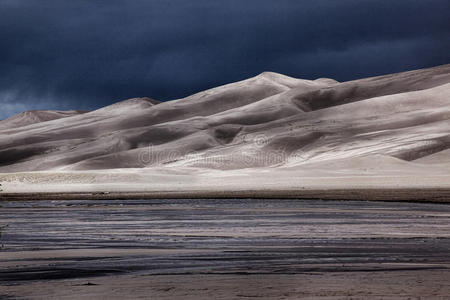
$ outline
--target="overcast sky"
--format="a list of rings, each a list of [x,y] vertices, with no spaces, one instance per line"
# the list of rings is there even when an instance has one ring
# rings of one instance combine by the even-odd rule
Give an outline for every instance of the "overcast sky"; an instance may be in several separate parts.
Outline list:
[[[177,99],[215,86],[244,79],[268,70],[306,79],[329,77],[342,81],[450,63],[450,1],[446,0],[179,0],[0,0],[0,119],[25,110],[34,109],[93,109],[128,98],[146,96],[161,100]]]

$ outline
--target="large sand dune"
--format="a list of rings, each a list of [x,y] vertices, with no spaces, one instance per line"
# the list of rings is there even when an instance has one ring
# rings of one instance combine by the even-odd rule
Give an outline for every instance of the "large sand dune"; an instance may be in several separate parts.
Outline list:
[[[314,186],[352,186],[421,185],[450,186],[450,64],[437,67],[340,83],[331,79],[303,80],[268,72],[249,79],[208,90],[179,100],[161,102],[148,98],[137,98],[124,101],[90,112],[71,111],[67,112],[38,111],[23,113],[0,122],[0,181],[6,181],[10,191],[19,191],[27,183],[47,183],[33,189],[51,190],[51,183],[72,183],[105,185],[98,189],[111,189],[110,184],[123,185],[122,189],[156,190],[169,189],[235,189],[276,187],[293,189]],[[48,176],[56,176],[65,180],[47,182]],[[408,178],[398,181],[388,181],[386,178]]]

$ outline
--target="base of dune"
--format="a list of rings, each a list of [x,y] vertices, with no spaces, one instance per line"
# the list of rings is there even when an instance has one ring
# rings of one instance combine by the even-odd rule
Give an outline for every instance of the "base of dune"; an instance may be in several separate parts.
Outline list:
[[[174,170],[162,168],[160,169],[130,169],[91,171],[49,171],[0,174],[0,180],[3,190],[0,194],[0,200],[31,200],[112,199],[175,198],[288,198],[311,199],[346,200],[412,201],[431,202],[450,202],[450,175],[407,172],[407,170],[377,174],[370,171],[338,169],[337,174],[331,171],[317,170],[306,170],[302,171],[285,169],[255,169],[225,171],[198,169],[180,169]]]

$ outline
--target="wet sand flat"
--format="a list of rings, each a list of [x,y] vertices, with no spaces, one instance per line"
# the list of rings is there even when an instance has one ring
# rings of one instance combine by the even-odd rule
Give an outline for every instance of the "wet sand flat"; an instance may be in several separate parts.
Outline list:
[[[320,299],[404,299],[408,297],[421,297],[444,299],[450,294],[450,206],[443,204],[422,203],[269,199],[139,199],[133,200],[98,200],[8,201],[0,202],[0,224],[8,224],[1,239],[5,247],[0,253],[0,298],[49,299],[121,299],[126,298],[159,299],[297,299],[301,298]]]
[[[229,199],[240,198],[263,199],[278,199],[282,198],[291,199],[345,200],[396,201],[450,203],[450,188],[446,186],[442,187],[425,188],[423,187],[413,188],[409,187],[381,188],[366,188],[362,187],[352,188],[324,188],[323,186],[318,189],[313,188],[303,189],[296,188],[262,189],[208,190],[163,190],[133,191],[114,191],[104,192],[111,189],[102,185],[97,186],[92,184],[88,187],[94,190],[87,192],[66,192],[28,192],[0,193],[0,201],[26,201],[30,199],[37,200],[100,200],[153,199],[165,199],[169,198],[184,199],[199,199],[212,198]],[[350,178],[347,182],[355,182],[357,178]],[[323,182],[328,183],[324,178],[318,178]],[[448,183],[450,178],[444,178]],[[87,186],[79,186],[85,189]],[[405,181],[412,180],[407,178]]]

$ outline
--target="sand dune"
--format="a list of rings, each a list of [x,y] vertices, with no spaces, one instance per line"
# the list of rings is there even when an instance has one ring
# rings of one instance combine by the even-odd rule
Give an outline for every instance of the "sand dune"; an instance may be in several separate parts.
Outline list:
[[[32,110],[30,111],[23,112],[4,120],[0,120],[0,129],[16,128],[47,121],[64,118],[85,113],[88,111],[77,110],[63,111],[41,110]]]
[[[225,174],[244,176],[249,171],[256,177],[268,170],[272,173],[281,172],[279,180],[284,176],[322,176],[404,174],[450,176],[450,101],[450,64],[437,67],[340,83],[331,79],[303,80],[268,72],[240,82],[225,85],[174,101],[161,102],[148,98],[136,98],[124,101],[91,112],[67,111],[44,111],[26,112],[0,122],[0,172],[7,173],[38,171],[61,172],[104,170],[113,174],[130,167],[136,174],[149,173],[169,173],[173,170],[184,170],[193,176],[215,176],[226,169]]]

